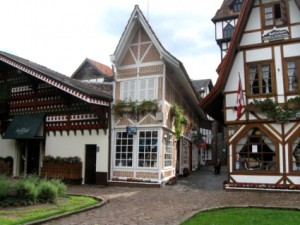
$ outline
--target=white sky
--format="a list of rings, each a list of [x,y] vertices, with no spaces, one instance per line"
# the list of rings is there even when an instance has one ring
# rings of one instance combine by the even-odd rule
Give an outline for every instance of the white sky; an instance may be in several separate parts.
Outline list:
[[[165,49],[183,63],[191,79],[204,79],[211,78],[215,84],[217,76],[216,69],[220,61],[220,51],[215,40],[215,28],[211,19],[222,4],[223,0],[213,0],[207,1],[199,0],[82,0],[0,0],[0,26],[2,31],[0,35],[0,50],[19,56],[47,67],[70,77],[86,57],[111,66],[110,55],[113,54],[135,5],[139,6]]]

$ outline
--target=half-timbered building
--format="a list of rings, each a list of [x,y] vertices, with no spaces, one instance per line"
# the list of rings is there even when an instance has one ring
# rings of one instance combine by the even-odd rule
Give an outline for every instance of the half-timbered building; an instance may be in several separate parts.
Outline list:
[[[112,122],[112,149],[110,183],[128,183],[132,182],[148,184],[161,185],[177,174],[187,175],[198,167],[198,150],[197,145],[193,144],[193,129],[199,132],[200,119],[206,117],[197,105],[198,101],[197,94],[187,73],[182,63],[168,52],[162,45],[139,8],[135,6],[127,25],[113,55],[111,57],[115,71],[115,86]],[[171,108],[175,105],[184,110],[183,116],[187,118],[186,124],[175,137],[174,118]],[[129,105],[130,109],[123,107],[119,106]]]
[[[10,158],[11,176],[20,176],[30,174],[34,174],[47,176],[47,172],[42,174],[44,156],[64,158],[73,157],[79,157],[82,162],[82,168],[79,173],[80,182],[92,184],[107,184],[109,153],[109,126],[110,104],[112,100],[112,88],[106,87],[102,89],[100,84],[96,87],[89,83],[78,81],[20,57],[4,52],[0,52],[0,149],[0,155],[2,159]],[[63,178],[62,173],[54,176]],[[52,172],[57,168],[51,167]],[[107,75],[112,75],[111,70]]]
[[[300,50],[300,0],[244,0],[230,43],[228,50],[218,69],[219,77],[214,88],[210,93],[200,104],[209,115],[225,124],[227,128],[228,176],[227,188],[240,187],[283,188],[294,188],[300,186],[300,159],[299,155],[300,135],[299,108],[294,106],[298,101],[300,90],[299,80],[300,72],[299,68]],[[224,33],[224,28],[216,26],[217,34]],[[220,24],[223,18],[218,17]],[[224,20],[228,21],[225,13]],[[228,12],[234,9],[228,8]]]

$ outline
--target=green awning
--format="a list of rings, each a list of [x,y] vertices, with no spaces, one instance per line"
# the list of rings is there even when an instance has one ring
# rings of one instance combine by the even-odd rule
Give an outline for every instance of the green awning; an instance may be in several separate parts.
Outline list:
[[[30,115],[14,116],[12,121],[9,125],[7,129],[4,134],[3,139],[30,139],[39,138],[43,137],[43,128],[44,114],[28,114]]]

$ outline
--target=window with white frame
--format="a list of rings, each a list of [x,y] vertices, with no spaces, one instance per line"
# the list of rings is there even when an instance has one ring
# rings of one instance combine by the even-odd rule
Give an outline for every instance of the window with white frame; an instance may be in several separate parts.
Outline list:
[[[124,100],[129,100],[129,99],[133,101],[137,100],[139,101],[148,100],[152,100],[156,99],[156,88],[157,84],[156,83],[157,79],[155,78],[144,78],[146,79],[134,80],[122,81],[121,84],[121,99]]]
[[[167,133],[169,134],[166,134],[165,143],[165,154],[164,165],[165,167],[169,167],[172,166],[172,147],[173,143],[172,139],[173,139],[171,134]]]
[[[139,145],[138,162],[138,166],[141,167],[157,167],[157,152],[158,146],[157,148],[158,140],[158,131],[140,131],[139,134]]]
[[[156,94],[155,86],[156,88],[155,81],[157,81],[153,78],[148,78],[150,79],[143,79],[139,80],[139,101],[148,100],[152,100],[156,98],[155,94]]]
[[[135,95],[136,97],[136,82],[137,84],[136,80],[131,80],[127,81],[122,81],[121,84],[121,99],[124,100],[134,100],[136,99]]]
[[[115,149],[115,166],[120,167],[132,167],[133,151],[133,135],[127,135],[127,133],[125,132],[116,132],[115,143],[116,144]]]

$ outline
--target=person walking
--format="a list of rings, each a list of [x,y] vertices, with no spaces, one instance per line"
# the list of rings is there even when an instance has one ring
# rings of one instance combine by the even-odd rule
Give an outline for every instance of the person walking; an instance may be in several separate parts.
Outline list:
[[[221,166],[221,162],[220,158],[217,158],[217,160],[215,166],[214,165],[215,173],[216,175],[220,175]]]

